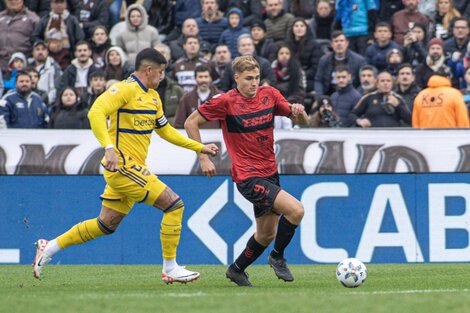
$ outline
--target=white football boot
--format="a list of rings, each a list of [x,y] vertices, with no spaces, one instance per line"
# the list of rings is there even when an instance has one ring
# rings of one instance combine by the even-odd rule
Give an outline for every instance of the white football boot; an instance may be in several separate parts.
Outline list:
[[[51,257],[44,253],[44,251],[48,243],[48,241],[44,239],[40,239],[35,243],[36,249],[36,255],[33,264],[32,263],[33,269],[33,274],[36,279],[40,279],[40,277],[42,273],[43,267],[49,263],[52,259]]]
[[[162,272],[162,280],[167,284],[172,284],[173,282],[182,283],[187,284],[185,283],[191,282],[196,280],[200,277],[200,273],[187,270],[184,266],[177,266],[172,270],[168,273]]]

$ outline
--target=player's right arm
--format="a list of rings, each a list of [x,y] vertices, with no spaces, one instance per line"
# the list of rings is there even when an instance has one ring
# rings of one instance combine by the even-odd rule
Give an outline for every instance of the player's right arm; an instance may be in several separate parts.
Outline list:
[[[188,137],[198,142],[202,142],[200,132],[200,126],[208,121],[200,114],[198,110],[196,110],[185,120],[184,127],[188,135]],[[199,153],[199,158],[201,169],[204,175],[211,177],[216,175],[216,169],[214,164],[209,158],[209,156],[205,154]]]
[[[88,117],[90,121],[91,128],[95,136],[105,150],[105,154],[106,164],[105,168],[110,171],[116,171],[119,160],[108,132],[107,122],[106,118],[116,112],[117,110],[128,102],[128,97],[131,92],[127,86],[123,83],[117,83],[102,94],[93,104],[88,114]]]

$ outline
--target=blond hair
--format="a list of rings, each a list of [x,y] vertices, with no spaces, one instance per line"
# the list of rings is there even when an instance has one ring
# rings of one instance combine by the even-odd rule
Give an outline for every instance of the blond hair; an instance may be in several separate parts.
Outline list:
[[[239,56],[235,58],[232,62],[232,65],[233,73],[241,73],[245,71],[251,71],[257,68],[259,70],[260,70],[260,66],[256,60],[253,56],[245,55],[247,56]]]

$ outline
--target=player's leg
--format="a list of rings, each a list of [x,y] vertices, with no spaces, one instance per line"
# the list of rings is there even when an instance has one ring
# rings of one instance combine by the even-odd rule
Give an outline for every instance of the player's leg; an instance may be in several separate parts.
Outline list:
[[[160,229],[160,236],[162,248],[163,260],[162,278],[165,283],[171,283],[176,282],[185,283],[193,281],[199,278],[200,274],[197,272],[190,271],[178,265],[176,261],[177,251],[181,235],[183,214],[184,210],[184,203],[176,193],[162,182],[157,179],[151,188],[145,203],[150,204],[163,211],[163,216]]]
[[[33,274],[35,278],[40,278],[43,269],[51,260],[53,255],[59,251],[70,246],[81,244],[85,242],[93,240],[104,235],[112,234],[117,228],[122,220],[126,215],[103,205],[100,213],[97,218],[91,219],[78,223],[66,232],[51,241],[41,239],[36,242],[36,255],[33,264]]]
[[[264,251],[276,236],[276,228],[279,218],[279,216],[268,211],[267,210],[264,214],[256,218],[256,233],[249,239],[245,248],[235,261],[235,262],[230,265],[226,273],[226,277],[240,286],[252,286],[248,279],[248,275],[245,273],[245,269],[255,261]]]
[[[277,229],[277,233],[273,250],[271,252],[268,258],[268,262],[274,270],[279,279],[283,279],[285,281],[293,281],[293,277],[287,266],[286,260],[284,257],[284,252],[294,235],[296,229],[302,220],[304,213],[304,209],[302,203],[284,190],[280,190],[274,201],[273,211],[279,214],[282,214],[278,221]]]
[[[254,177],[237,184],[238,191],[248,200],[254,205],[254,210],[256,221],[256,232],[248,241],[245,249],[229,267],[226,273],[226,277],[240,286],[251,286],[247,274],[243,271],[251,264],[262,254],[265,249],[274,238],[276,234],[276,226],[279,219],[278,215],[274,214],[271,210],[276,196],[280,190],[278,184],[278,178],[276,174],[275,176],[264,178]]]

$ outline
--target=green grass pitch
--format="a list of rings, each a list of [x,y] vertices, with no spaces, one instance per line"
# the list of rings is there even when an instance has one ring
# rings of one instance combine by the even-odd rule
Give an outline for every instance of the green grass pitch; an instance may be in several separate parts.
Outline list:
[[[41,282],[32,277],[31,266],[7,265],[0,266],[0,312],[5,313],[40,313],[93,312],[106,313],[131,312],[184,313],[202,312],[281,313],[354,312],[402,312],[440,312],[445,313],[458,312],[470,312],[470,264],[423,264],[391,265],[368,264],[368,279],[360,288],[348,289],[341,286],[335,276],[335,265],[292,265],[291,269],[296,279],[292,284],[279,281],[268,266],[253,266],[248,269],[253,288],[237,287],[225,278],[225,266],[192,266],[188,268],[202,272],[198,281],[185,285],[177,284],[165,285],[160,278],[161,266],[140,265],[76,266],[54,265],[48,266]]]

